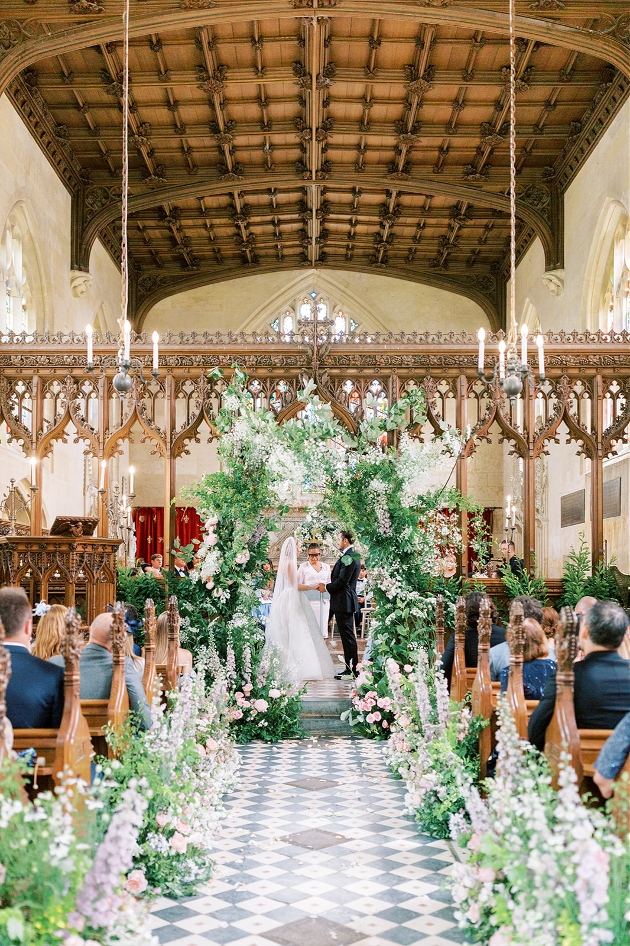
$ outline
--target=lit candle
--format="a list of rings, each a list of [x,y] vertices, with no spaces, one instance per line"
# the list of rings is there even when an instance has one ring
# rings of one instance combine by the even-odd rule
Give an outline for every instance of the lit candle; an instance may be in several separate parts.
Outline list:
[[[500,379],[505,379],[505,358],[506,344],[504,340],[499,341],[499,375]]]
[[[541,378],[545,377],[544,347],[544,339],[542,334],[538,333],[536,337],[536,344],[538,348],[538,359],[539,373]]]
[[[88,368],[92,369],[93,363],[93,329],[91,324],[87,324],[85,330],[87,342],[87,360]]]
[[[509,519],[511,512],[511,497],[509,494],[507,497],[507,510],[506,515]]]
[[[523,366],[527,365],[527,352],[528,330],[528,326],[524,323],[521,327],[521,362]]]
[[[105,479],[106,461],[102,459],[100,469],[100,482],[99,489],[104,491],[105,485]]]
[[[129,321],[125,319],[124,328],[124,354],[123,356],[125,361],[130,361],[130,340],[131,326]]]
[[[134,477],[135,471],[133,466],[129,466],[129,491],[130,495],[134,495]]]
[[[34,486],[36,481],[36,470],[37,458],[33,456],[30,459],[30,478],[31,486]]]
[[[158,349],[159,335],[157,331],[154,331],[152,335],[153,347],[153,374],[156,375],[158,374]]]
[[[478,371],[481,375],[484,371],[485,355],[485,331],[483,327],[479,329],[478,334],[479,349],[478,352]]]
[[[516,524],[516,507],[512,505],[511,514],[511,525],[512,529],[514,529]]]

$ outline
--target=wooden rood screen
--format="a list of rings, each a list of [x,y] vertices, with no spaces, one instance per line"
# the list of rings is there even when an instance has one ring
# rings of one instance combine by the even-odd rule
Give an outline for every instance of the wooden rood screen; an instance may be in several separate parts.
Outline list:
[[[201,427],[211,439],[219,435],[215,423],[234,362],[248,367],[252,409],[272,409],[280,422],[300,412],[299,393],[305,376],[312,376],[340,422],[354,432],[366,414],[375,389],[389,405],[412,387],[424,391],[428,410],[428,428],[414,432],[426,437],[443,423],[471,433],[456,467],[456,486],[468,494],[467,461],[486,439],[499,436],[509,442],[512,452],[522,460],[524,483],[524,559],[528,568],[535,552],[536,463],[563,424],[591,462],[591,547],[595,563],[603,556],[604,459],[613,453],[617,444],[627,443],[630,420],[630,364],[627,353],[630,337],[626,332],[610,336],[599,333],[548,333],[545,339],[547,379],[537,392],[526,385],[520,399],[506,400],[500,388],[477,378],[477,341],[472,335],[364,334],[329,339],[324,350],[316,350],[295,336],[196,334],[167,334],[161,343],[159,377],[132,389],[122,404],[112,385],[114,371],[106,361],[118,350],[118,337],[108,336],[94,339],[94,374],[86,372],[85,337],[73,334],[37,335],[28,339],[10,333],[3,339],[0,372],[0,420],[7,425],[9,438],[40,461],[51,454],[55,441],[73,434],[99,460],[112,458],[137,426],[163,462],[165,505],[176,496],[177,460],[198,442]],[[31,527],[34,536],[42,533],[42,462],[38,463]],[[152,351],[150,338],[144,333],[131,341],[145,369],[151,370]],[[169,552],[174,536],[174,505],[165,519],[164,549]],[[486,371],[497,353],[498,336],[488,335]],[[100,501],[100,535],[107,535],[106,504]],[[225,368],[226,380],[208,377],[216,365]],[[104,490],[110,487],[106,470]]]

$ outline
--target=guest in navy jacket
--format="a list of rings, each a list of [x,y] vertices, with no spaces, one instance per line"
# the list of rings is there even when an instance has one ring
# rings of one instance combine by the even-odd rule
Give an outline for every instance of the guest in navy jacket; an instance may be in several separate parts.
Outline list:
[[[579,631],[579,642],[585,659],[574,663],[574,704],[577,729],[614,729],[630,710],[630,662],[621,657],[618,651],[628,628],[628,618],[623,609],[612,601],[599,601],[588,610],[581,620]],[[546,730],[554,714],[556,695],[556,681],[555,676],[547,682],[543,696],[529,721],[528,734],[530,742],[542,752],[545,744]]]
[[[58,728],[62,719],[64,703],[64,670],[31,654],[32,622],[32,611],[28,598],[21,588],[5,587],[0,590],[0,616],[5,632],[5,646],[11,658],[11,674],[6,693],[7,715],[14,729],[48,728],[53,729]]]

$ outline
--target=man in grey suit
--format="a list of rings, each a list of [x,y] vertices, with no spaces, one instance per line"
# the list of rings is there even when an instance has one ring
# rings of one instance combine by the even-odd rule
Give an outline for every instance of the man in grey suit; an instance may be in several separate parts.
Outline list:
[[[102,613],[95,618],[90,627],[89,641],[82,650],[80,658],[80,699],[93,700],[106,700],[110,698],[113,670],[112,645],[112,630],[113,615],[109,613]],[[129,700],[130,710],[134,712],[143,729],[151,729],[152,721],[150,710],[140,678],[134,667],[130,657],[126,657],[125,666],[125,677]],[[50,662],[63,666],[65,659],[61,656],[51,657]]]

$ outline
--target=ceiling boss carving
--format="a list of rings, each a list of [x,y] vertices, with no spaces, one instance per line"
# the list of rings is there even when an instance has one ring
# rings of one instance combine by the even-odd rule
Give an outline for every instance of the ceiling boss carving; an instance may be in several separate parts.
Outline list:
[[[506,262],[508,161],[506,68],[508,64],[505,2],[487,0],[481,5],[443,0],[399,0],[382,11],[353,0],[352,14],[345,13],[343,0],[270,0],[234,17],[216,0],[172,0],[168,3],[138,2],[130,53],[130,213],[128,235],[137,325],[155,302],[175,292],[243,274],[311,266],[389,274],[468,295],[483,306],[495,328],[502,324]],[[630,92],[630,82],[618,64],[630,45],[630,16],[622,4],[561,0],[517,0],[517,91],[518,253],[525,252],[536,235],[543,241],[547,274],[564,268],[561,196]],[[8,92],[75,199],[72,270],[85,274],[93,241],[98,236],[116,261],[119,257],[121,43],[120,26],[104,27],[119,16],[119,0],[69,0],[44,19],[44,2],[6,0],[6,19],[0,23],[0,68],[26,46],[55,49],[30,64],[10,85]]]

